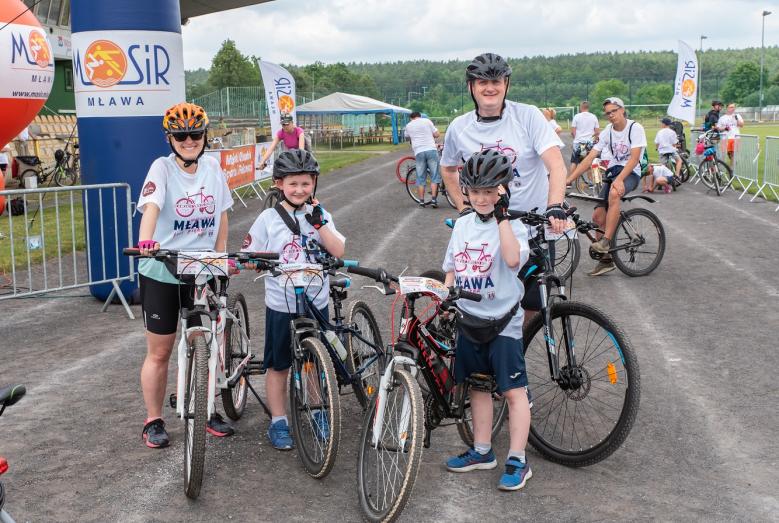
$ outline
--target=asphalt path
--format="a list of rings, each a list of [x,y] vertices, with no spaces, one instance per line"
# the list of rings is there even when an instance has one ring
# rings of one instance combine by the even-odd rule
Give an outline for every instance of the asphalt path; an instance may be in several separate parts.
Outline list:
[[[475,521],[776,520],[779,444],[776,330],[779,323],[779,272],[776,265],[779,217],[772,204],[737,201],[734,192],[719,198],[698,186],[685,185],[678,193],[657,195],[652,210],[662,218],[667,234],[666,254],[659,268],[646,278],[630,278],[617,271],[594,279],[585,275],[595,262],[584,253],[574,279],[573,298],[595,304],[612,316],[629,336],[640,360],[641,406],[634,428],[623,446],[608,459],[588,468],[572,469],[550,463],[529,448],[528,457],[535,475],[520,493],[502,493],[495,488],[501,469],[457,475],[446,472],[443,461],[464,448],[454,428],[439,428],[432,435],[432,447],[424,450],[421,470],[402,521]],[[206,474],[200,499],[190,502],[182,493],[183,431],[171,408],[164,410],[173,442],[167,450],[151,450],[142,445],[140,434],[145,414],[139,386],[139,370],[146,351],[141,319],[130,321],[118,305],[101,314],[99,303],[78,290],[65,295],[0,302],[0,383],[26,383],[29,395],[0,418],[0,453],[10,461],[10,471],[2,477],[8,494],[6,507],[18,521],[361,521],[356,489],[357,440],[362,418],[353,396],[343,395],[342,439],[336,466],[327,478],[315,481],[304,473],[296,452],[276,452],[264,437],[269,421],[255,402],[250,402],[233,438],[208,438]],[[455,214],[451,208],[423,209],[415,205],[393,175],[399,152],[378,156],[322,177],[318,195],[347,239],[347,256],[360,259],[362,264],[410,274],[440,267],[449,233],[442,220]],[[254,347],[261,352],[264,314],[262,288],[249,273],[234,278],[230,289],[246,294]],[[230,218],[230,248],[237,249],[258,212],[260,203],[252,199],[247,210],[238,205]],[[356,285],[349,298],[367,300],[387,333],[390,299]],[[506,455],[508,440],[505,429],[493,444],[500,459]],[[586,216],[592,207],[586,203],[576,203]]]

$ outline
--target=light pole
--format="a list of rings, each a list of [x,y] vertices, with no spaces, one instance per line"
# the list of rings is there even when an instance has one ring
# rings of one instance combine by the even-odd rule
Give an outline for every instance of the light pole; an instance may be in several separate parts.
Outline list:
[[[697,102],[698,110],[700,113],[701,99],[701,84],[702,80],[701,69],[703,49],[703,40],[708,38],[704,35],[700,35],[700,54],[698,62],[698,86],[697,84],[698,89]]]
[[[764,10],[762,13],[762,23],[761,46],[760,75],[759,105],[759,118],[762,119],[763,97],[763,84],[764,62],[764,44],[765,22],[765,17],[771,14],[771,11]]]

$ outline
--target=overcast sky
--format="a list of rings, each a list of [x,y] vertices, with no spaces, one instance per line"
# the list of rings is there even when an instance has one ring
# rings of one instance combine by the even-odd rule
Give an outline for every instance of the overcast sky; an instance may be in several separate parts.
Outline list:
[[[372,62],[420,59],[468,59],[487,50],[514,57],[600,51],[652,50],[676,50],[678,38],[698,49],[700,34],[708,35],[703,48],[731,48],[760,47],[761,14],[764,9],[774,12],[766,20],[766,46],[779,44],[779,0],[656,0],[644,1],[602,0],[277,0],[255,6],[193,18],[183,29],[185,68],[210,67],[211,60],[225,38],[234,39],[240,51],[273,62],[303,65],[319,60],[326,63],[355,61]]]

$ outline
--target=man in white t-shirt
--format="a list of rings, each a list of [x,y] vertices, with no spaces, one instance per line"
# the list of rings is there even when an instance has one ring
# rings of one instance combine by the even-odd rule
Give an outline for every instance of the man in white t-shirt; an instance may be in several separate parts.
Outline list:
[[[726,148],[728,156],[732,165],[735,150],[738,146],[740,135],[740,130],[744,125],[744,121],[742,117],[735,112],[736,107],[735,103],[728,104],[726,114],[720,117],[716,125],[718,129],[726,134],[727,139]]]
[[[429,203],[433,208],[437,208],[437,200],[438,188],[441,181],[438,158],[437,147],[435,140],[441,135],[432,122],[426,118],[422,118],[419,112],[415,111],[410,114],[411,119],[406,126],[404,135],[410,141],[414,152],[416,164],[416,182],[420,206],[425,207],[425,189],[428,176],[431,182],[431,199]]]
[[[600,135],[599,141],[588,155],[571,174],[569,179],[574,179],[583,173],[591,164],[593,159],[604,150],[608,150],[612,157],[606,175],[603,188],[599,196],[603,200],[597,204],[593,214],[593,219],[604,232],[604,236],[592,244],[591,249],[603,255],[595,269],[588,274],[595,277],[616,269],[610,255],[611,244],[619,219],[621,198],[638,186],[641,174],[641,158],[647,145],[646,135],[642,125],[627,118],[623,101],[615,96],[604,100],[603,109],[609,123]]]
[[[572,173],[580,161],[586,154],[582,146],[586,146],[587,143],[593,143],[597,141],[600,130],[598,118],[589,111],[589,101],[582,101],[580,104],[580,112],[575,115],[571,123],[571,133],[573,140],[570,171]]]
[[[679,140],[675,131],[669,127],[672,122],[670,118],[666,117],[661,120],[661,129],[657,132],[654,143],[662,161],[669,164],[672,159],[675,163],[675,168],[674,175],[678,178],[681,169],[682,163],[681,157],[678,152],[678,146]]]

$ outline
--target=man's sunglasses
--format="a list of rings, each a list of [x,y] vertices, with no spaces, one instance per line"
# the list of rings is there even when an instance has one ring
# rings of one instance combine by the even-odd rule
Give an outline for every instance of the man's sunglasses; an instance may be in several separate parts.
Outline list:
[[[191,132],[180,132],[170,133],[177,142],[182,142],[186,141],[187,137],[189,137],[194,141],[198,141],[204,138],[205,131],[195,131]]]

